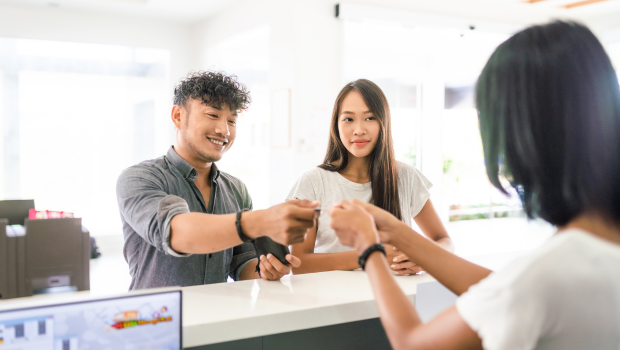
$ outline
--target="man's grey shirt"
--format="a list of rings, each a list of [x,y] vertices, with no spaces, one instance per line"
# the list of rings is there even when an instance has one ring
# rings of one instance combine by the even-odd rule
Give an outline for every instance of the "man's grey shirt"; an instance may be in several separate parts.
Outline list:
[[[211,173],[211,196],[207,207],[202,195],[194,182],[198,174],[194,168],[177,154],[172,146],[164,157],[142,162],[123,171],[117,182],[117,198],[123,226],[124,242],[123,253],[128,264],[132,278],[130,289],[139,289],[170,286],[186,286],[225,282],[228,276],[238,281],[241,270],[249,261],[257,257],[252,244],[247,243],[212,254],[179,254],[170,247],[170,221],[177,213],[198,212],[213,214],[227,214],[252,209],[252,202],[245,185],[238,179],[224,172],[220,172],[213,163]]]

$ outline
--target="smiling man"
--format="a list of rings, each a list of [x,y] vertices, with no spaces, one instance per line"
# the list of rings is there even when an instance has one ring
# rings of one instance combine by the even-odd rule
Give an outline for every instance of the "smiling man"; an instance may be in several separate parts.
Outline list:
[[[165,156],[140,163],[123,171],[117,182],[117,198],[123,224],[125,258],[129,265],[132,278],[130,289],[138,289],[169,286],[185,286],[225,282],[228,276],[236,280],[261,278],[275,280],[290,272],[290,268],[299,266],[300,260],[289,254],[286,258],[290,263],[287,267],[272,256],[261,257],[259,265],[253,246],[249,241],[260,236],[267,236],[279,243],[286,245],[303,241],[307,229],[313,226],[314,210],[318,203],[306,201],[289,201],[264,210],[252,211],[252,202],[246,187],[239,179],[218,170],[215,164],[235,142],[238,113],[248,108],[250,101],[249,91],[233,77],[217,72],[196,72],[181,80],[176,87],[171,117],[176,129],[176,140]]]

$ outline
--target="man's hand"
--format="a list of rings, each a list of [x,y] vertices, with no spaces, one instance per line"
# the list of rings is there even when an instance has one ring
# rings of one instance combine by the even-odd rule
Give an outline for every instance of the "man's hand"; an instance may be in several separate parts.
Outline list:
[[[290,254],[285,255],[286,260],[289,261],[290,265],[285,265],[280,262],[276,257],[269,253],[266,257],[263,254],[260,258],[260,277],[263,279],[272,281],[277,280],[286,275],[290,273],[292,267],[296,268],[301,265],[300,259]]]
[[[299,200],[291,200],[284,203],[262,210],[243,213],[241,217],[241,225],[246,235],[251,238],[256,238],[262,236],[268,236],[274,241],[283,245],[289,245],[303,242],[306,231],[314,225],[315,213],[314,209],[321,204],[317,201]]]
[[[379,242],[379,238],[375,227],[375,223],[372,216],[360,206],[345,200],[329,208],[329,213],[331,217],[330,227],[334,230],[339,239],[342,244],[353,247],[360,253],[364,252],[368,247]]]

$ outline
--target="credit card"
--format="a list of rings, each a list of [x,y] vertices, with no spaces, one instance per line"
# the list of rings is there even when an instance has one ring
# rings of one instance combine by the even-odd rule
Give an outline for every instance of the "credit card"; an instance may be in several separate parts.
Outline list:
[[[315,207],[317,208],[314,208],[315,212],[314,217],[315,219],[319,218],[320,215],[322,210],[324,210],[324,208],[319,207]]]

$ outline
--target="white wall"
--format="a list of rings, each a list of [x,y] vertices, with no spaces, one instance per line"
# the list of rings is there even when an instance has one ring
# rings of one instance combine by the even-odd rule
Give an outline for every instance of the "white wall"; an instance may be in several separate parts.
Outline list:
[[[266,167],[256,171],[268,171],[270,180],[269,200],[270,204],[281,202],[303,172],[319,164],[323,159],[327,144],[330,118],[335,97],[345,83],[342,72],[342,23],[335,15],[335,0],[306,0],[286,1],[280,0],[254,1],[250,0],[241,2],[194,26],[192,40],[198,44],[197,50],[204,68],[208,68],[208,51],[219,42],[240,33],[265,24],[270,27],[270,89],[291,88],[291,105],[292,122],[291,135],[292,143],[289,149],[270,149],[265,158]],[[482,1],[487,7],[482,11],[473,11],[463,6],[460,1],[444,1],[440,7],[427,1],[365,1],[355,0],[348,2],[368,5],[383,6],[426,12],[435,12],[460,16],[473,15],[477,18],[496,21],[503,20],[514,26],[523,26],[535,21],[548,20],[548,15],[533,16],[518,5],[518,11],[505,11],[505,5],[488,7],[490,1]],[[440,159],[437,168],[437,173],[441,174],[442,163]],[[242,47],[238,53],[244,54]]]
[[[266,167],[255,171],[270,171],[270,189],[269,202],[273,204],[283,201],[287,194],[301,174],[322,161],[327,143],[329,124],[334,98],[343,84],[341,71],[340,28],[339,20],[335,18],[333,2],[321,0],[313,1],[295,1],[273,0],[257,2],[251,0],[237,4],[234,9],[229,9],[193,27],[194,40],[200,47],[201,62],[209,63],[205,58],[209,49],[219,42],[234,35],[259,26],[269,25],[270,29],[270,57],[269,88],[273,90],[287,88],[291,90],[291,147],[287,149],[271,149],[265,157]],[[239,54],[252,54],[245,51],[239,47]]]
[[[331,112],[335,97],[343,84],[341,48],[342,30],[341,22],[334,15],[336,0],[276,0],[256,1],[242,1],[195,25],[192,30],[192,39],[196,44],[196,51],[203,68],[207,68],[208,62],[205,58],[210,47],[238,33],[263,25],[270,26],[270,89],[290,88],[292,93],[292,127],[291,132],[292,144],[289,149],[271,149],[265,157],[265,167],[256,171],[268,171],[270,175],[270,204],[281,202],[302,173],[321,162],[326,148]],[[615,25],[613,19],[616,15],[595,16],[583,11],[581,17],[574,17],[575,12],[556,8],[534,8],[522,3],[505,1],[479,0],[464,1],[458,0],[431,1],[421,0],[351,0],[346,3],[377,6],[410,11],[422,14],[459,17],[481,22],[498,24],[497,28],[517,28],[537,23],[543,23],[555,18],[574,18],[592,26],[597,33],[607,32]],[[439,173],[441,162],[434,162]],[[243,48],[239,48],[239,54],[244,54]]]
[[[270,27],[270,62],[269,89],[290,88],[292,104],[291,145],[290,149],[270,149],[266,156],[266,168],[256,170],[270,172],[269,202],[273,204],[282,201],[300,174],[321,162],[326,148],[331,112],[335,96],[343,85],[341,48],[342,30],[341,22],[334,15],[335,0],[244,0],[221,10],[216,15],[199,22],[191,23],[116,15],[106,15],[40,7],[0,6],[0,37],[9,37],[108,44],[169,49],[171,53],[170,94],[174,83],[193,69],[204,69],[208,48],[234,35],[265,24]],[[566,18],[569,12],[553,8],[533,10],[526,5],[507,1],[485,0],[449,0],[437,1],[415,0],[351,0],[347,3],[378,6],[424,13],[506,23],[512,26],[521,26],[548,21],[552,18]],[[590,16],[586,13],[580,19],[599,33],[612,33],[620,38],[620,31],[614,31],[619,14]],[[242,47],[238,53],[244,54]]]

